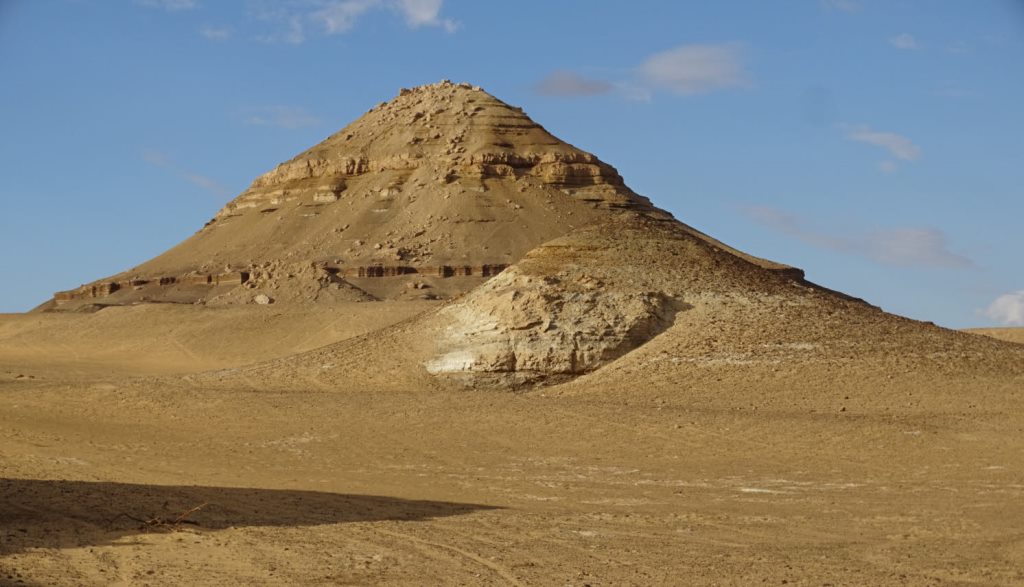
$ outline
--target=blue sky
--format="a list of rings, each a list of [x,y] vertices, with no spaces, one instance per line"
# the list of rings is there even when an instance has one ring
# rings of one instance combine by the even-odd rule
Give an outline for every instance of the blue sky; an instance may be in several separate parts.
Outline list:
[[[521,1],[513,4],[462,0],[0,0],[0,204],[1,311],[25,311],[57,291],[132,267],[186,238],[259,174],[321,140],[404,87],[449,79],[472,82],[524,110],[549,131],[617,166],[629,185],[688,223],[750,253],[802,267],[811,280],[868,300],[892,312],[953,327],[1024,323],[1024,2],[1017,0],[806,0],[690,2]]]

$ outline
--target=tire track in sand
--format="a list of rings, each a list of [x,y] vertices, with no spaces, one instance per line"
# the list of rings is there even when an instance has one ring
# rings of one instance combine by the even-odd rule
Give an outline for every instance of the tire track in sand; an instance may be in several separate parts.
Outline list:
[[[454,546],[430,541],[406,534],[398,532],[385,530],[378,530],[379,533],[391,536],[405,541],[423,546],[427,546],[452,552],[487,568],[505,580],[511,585],[519,587],[525,586],[507,569],[470,552]]]

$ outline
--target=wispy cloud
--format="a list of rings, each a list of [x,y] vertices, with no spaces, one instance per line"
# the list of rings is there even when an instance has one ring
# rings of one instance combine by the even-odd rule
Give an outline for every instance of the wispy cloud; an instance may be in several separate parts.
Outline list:
[[[442,17],[443,0],[257,0],[250,10],[251,15],[260,20],[275,24],[279,30],[259,38],[264,41],[297,44],[305,42],[310,34],[337,35],[347,33],[355,27],[360,19],[372,11],[386,10],[400,17],[409,28],[438,27],[450,33],[456,31],[460,26],[458,22],[450,18]]]
[[[534,86],[534,90],[540,94],[550,96],[591,96],[610,93],[614,88],[614,84],[604,80],[587,78],[571,71],[559,70],[550,74]]]
[[[856,13],[862,11],[862,5],[860,1],[856,0],[821,0],[821,5],[827,8],[848,13]]]
[[[272,126],[289,129],[296,129],[305,127],[314,126],[321,121],[301,107],[279,106],[273,106],[249,110],[244,122],[249,125]]]
[[[152,8],[158,8],[170,11],[178,11],[195,9],[198,5],[198,0],[136,0],[136,4]]]
[[[184,169],[178,166],[164,153],[160,151],[151,149],[142,150],[141,156],[144,161],[154,166],[165,169],[182,179],[220,197],[226,197],[230,194],[227,188],[213,178]]]
[[[200,35],[209,40],[214,41],[224,41],[230,38],[232,34],[232,29],[225,27],[216,27],[205,25],[199,28]]]
[[[899,266],[915,266],[957,268],[969,268],[975,265],[970,259],[949,250],[945,233],[933,227],[902,227],[875,231],[868,234],[867,240],[861,239],[859,244],[865,246],[869,257],[881,263]]]
[[[291,15],[285,21],[285,28],[280,32],[276,38],[290,44],[301,44],[306,40],[306,36],[302,18],[297,15]],[[267,38],[272,40],[276,37],[272,36]]]
[[[656,91],[665,91],[678,95],[689,95],[749,86],[750,78],[742,60],[743,46],[738,43],[684,45],[650,55],[629,71],[629,75],[616,81],[588,78],[572,71],[556,70],[534,86],[535,91],[543,95],[560,96],[589,96],[618,90],[629,99],[650,100]]]
[[[1024,290],[1018,290],[1018,291],[1002,295],[995,299],[983,312],[987,317],[1005,326],[1024,326]]]
[[[641,81],[652,88],[664,89],[680,95],[703,93],[715,90],[747,86],[749,81],[741,59],[742,47],[737,43],[686,45],[651,55],[637,69]]]
[[[889,44],[898,49],[905,50],[915,50],[921,48],[914,36],[908,33],[901,33],[888,39]]]
[[[843,124],[839,127],[845,131],[846,137],[850,140],[863,143],[884,149],[892,156],[898,159],[906,161],[915,161],[921,157],[921,149],[908,138],[892,132],[875,131],[866,125],[853,125]]]
[[[248,7],[249,16],[253,19],[266,23],[272,28],[270,32],[258,35],[256,39],[263,42],[275,43],[302,44],[306,39],[306,21],[312,19],[309,5],[296,3],[296,0],[289,1],[273,0],[250,0]]]
[[[441,27],[450,33],[458,29],[459,25],[455,20],[440,17],[443,0],[396,0],[395,7],[402,14],[409,28],[417,28],[426,26],[433,27]]]
[[[930,227],[900,227],[863,231],[858,234],[836,234],[814,228],[801,217],[767,206],[740,206],[741,212],[753,221],[818,248],[865,257],[879,264],[906,267],[922,267],[960,269],[975,267],[974,262],[968,258],[949,250],[946,236],[941,230]]]
[[[358,18],[370,10],[380,5],[380,0],[343,0],[328,3],[321,8],[312,12],[309,17],[324,28],[327,34],[339,34],[351,30]]]
[[[143,160],[152,165],[160,167],[166,167],[170,166],[170,162],[165,154],[162,152],[150,149],[146,149],[140,154]]]

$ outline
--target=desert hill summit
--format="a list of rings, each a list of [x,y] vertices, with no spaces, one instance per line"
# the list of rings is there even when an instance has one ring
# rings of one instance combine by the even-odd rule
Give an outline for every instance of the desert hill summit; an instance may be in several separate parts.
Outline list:
[[[469,84],[444,82],[401,91],[392,101],[377,105],[349,126],[258,178],[193,236],[161,255],[129,271],[59,294],[44,308],[72,310],[148,302],[226,304],[258,301],[292,302],[447,298],[468,291],[520,259],[530,249],[573,230],[625,213],[665,221],[673,218],[627,187],[615,168],[551,135],[522,111]],[[693,234],[764,268],[797,274],[796,270],[740,253],[688,227]]]

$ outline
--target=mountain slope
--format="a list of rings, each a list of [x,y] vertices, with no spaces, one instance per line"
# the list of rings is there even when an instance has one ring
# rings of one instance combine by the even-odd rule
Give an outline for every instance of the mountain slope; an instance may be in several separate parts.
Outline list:
[[[624,215],[571,232],[531,250],[523,259],[478,288],[427,313],[380,331],[306,353],[234,372],[211,374],[209,380],[237,386],[250,379],[289,388],[400,390],[445,387],[511,388],[574,381],[561,389],[565,392],[605,389],[635,394],[646,388],[685,390],[693,385],[726,389],[717,382],[728,381],[734,390],[761,382],[767,390],[790,377],[813,376],[831,385],[846,376],[859,385],[867,376],[888,384],[910,374],[924,374],[935,381],[947,376],[1024,379],[1024,347],[950,330],[889,314],[864,302],[763,267],[712,244],[680,222]]]
[[[256,179],[247,190],[226,205],[205,227],[177,246],[134,269],[55,297],[66,310],[86,302],[120,304],[141,301],[207,302],[240,285],[250,290],[275,295],[252,278],[259,273],[285,291],[315,282],[317,295],[303,295],[301,299],[351,299],[361,296],[348,285],[383,299],[424,296],[447,297],[466,291],[521,257],[528,249],[576,228],[626,210],[663,218],[671,217],[626,187],[616,170],[590,154],[558,140],[522,112],[473,86],[444,82],[401,92],[394,100],[379,105],[328,139]]]

